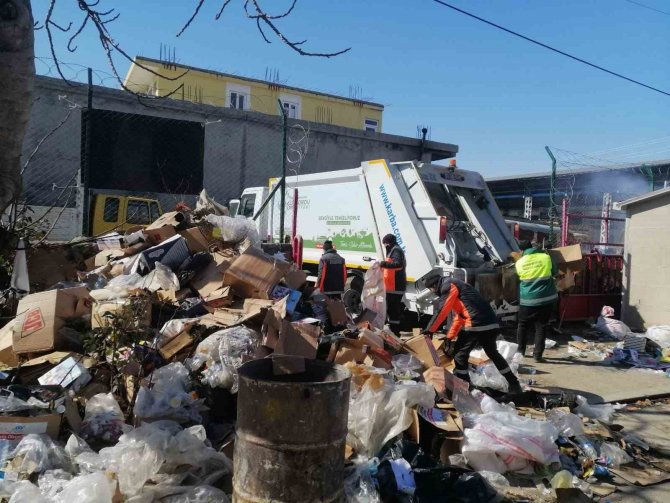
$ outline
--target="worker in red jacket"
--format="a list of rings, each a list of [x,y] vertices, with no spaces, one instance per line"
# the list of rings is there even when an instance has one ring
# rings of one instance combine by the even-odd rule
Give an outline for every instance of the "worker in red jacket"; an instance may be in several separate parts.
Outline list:
[[[447,336],[453,348],[455,366],[454,375],[469,383],[469,365],[468,361],[470,352],[479,345],[509,384],[508,393],[521,393],[522,389],[518,380],[505,359],[497,350],[496,339],[499,332],[499,326],[495,313],[489,304],[474,287],[464,282],[456,279],[433,276],[425,280],[425,286],[440,296],[439,309],[430,321],[424,333],[434,333],[440,330],[447,322],[449,314],[453,311],[453,320]]]
[[[396,236],[392,234],[388,234],[383,237],[382,241],[386,254],[386,260],[379,262],[383,272],[384,283],[386,294],[387,320],[390,328],[394,334],[399,335],[400,331],[401,321],[404,309],[403,298],[406,288],[406,258],[403,250],[397,242]]]

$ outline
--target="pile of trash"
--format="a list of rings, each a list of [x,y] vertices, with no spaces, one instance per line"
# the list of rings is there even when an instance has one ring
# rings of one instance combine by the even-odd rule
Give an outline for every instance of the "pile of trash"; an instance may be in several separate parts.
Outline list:
[[[229,500],[234,491],[234,465],[238,399],[245,382],[240,370],[246,362],[268,358],[281,367],[284,357],[323,361],[349,369],[351,390],[348,403],[334,404],[347,410],[342,489],[346,501],[497,501],[515,496],[510,480],[520,476],[536,480],[540,497],[567,487],[593,492],[594,482],[640,458],[640,442],[604,427],[614,413],[613,406],[591,406],[585,399],[528,391],[518,396],[507,395],[507,382],[480,351],[470,354],[472,388],[452,374],[453,363],[445,354],[445,335],[426,336],[418,330],[398,336],[384,326],[384,293],[380,270],[371,267],[362,292],[363,311],[353,315],[340,300],[321,294],[295,260],[290,246],[262,244],[252,222],[242,218],[230,218],[211,205],[192,211],[185,209],[165,214],[146,228],[136,228],[67,247],[76,263],[74,274],[50,283],[47,267],[41,280],[48,287],[19,299],[15,317],[0,329],[0,498],[21,502],[153,502],[184,503]],[[520,365],[515,345],[501,340],[497,346],[515,373]],[[298,417],[303,410],[296,406],[296,422],[304,424],[328,418]],[[277,404],[267,404],[266,410],[271,416]]]

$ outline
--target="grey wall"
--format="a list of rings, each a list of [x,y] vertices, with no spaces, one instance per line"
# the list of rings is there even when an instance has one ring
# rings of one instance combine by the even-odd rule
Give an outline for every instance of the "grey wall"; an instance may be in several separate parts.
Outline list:
[[[654,325],[670,325],[670,299],[669,295],[670,275],[670,255],[667,251],[670,247],[670,193],[653,199],[632,205],[627,208],[626,230],[624,254],[624,260],[622,320],[632,328],[647,328]]]
[[[167,99],[141,102],[137,97],[115,89],[93,86],[93,108],[201,122],[205,125],[204,186],[216,200],[224,203],[240,194],[245,187],[266,184],[269,177],[281,176],[282,134],[281,118],[253,112],[241,111]],[[52,205],[63,192],[59,206],[70,196],[68,207],[74,204],[76,190],[64,189],[81,166],[81,110],[87,106],[87,88],[83,86],[71,87],[62,80],[38,76],[33,108],[24,147],[24,162],[41,140],[42,144],[24,175],[24,188],[30,205]],[[293,162],[288,164],[289,174],[318,172],[356,167],[361,161],[382,158],[394,161],[420,158],[422,141],[414,138],[368,132],[346,128],[291,120],[289,124],[288,158]],[[454,156],[458,149],[455,145],[429,141],[424,144],[424,160],[437,160]],[[163,195],[162,200],[178,200],[180,195]],[[132,180],[128,180],[129,190],[132,190]],[[54,182],[58,188],[52,190]]]

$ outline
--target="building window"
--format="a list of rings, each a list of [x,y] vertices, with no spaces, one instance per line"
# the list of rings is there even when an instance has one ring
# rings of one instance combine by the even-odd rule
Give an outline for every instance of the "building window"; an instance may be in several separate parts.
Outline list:
[[[295,119],[301,119],[301,99],[299,96],[287,95],[281,95],[280,98],[285,112],[288,118]]]
[[[378,132],[378,121],[379,120],[366,118],[364,122],[364,127],[365,131],[376,132]]]
[[[250,110],[250,87],[232,84],[227,84],[227,107],[243,110]]]

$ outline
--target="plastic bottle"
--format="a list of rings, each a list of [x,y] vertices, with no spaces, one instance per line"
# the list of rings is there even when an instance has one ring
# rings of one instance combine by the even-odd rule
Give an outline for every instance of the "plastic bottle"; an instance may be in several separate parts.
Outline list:
[[[598,453],[596,449],[592,443],[587,437],[583,435],[575,436],[575,440],[585,456],[590,459],[594,459],[594,460],[598,458]]]

